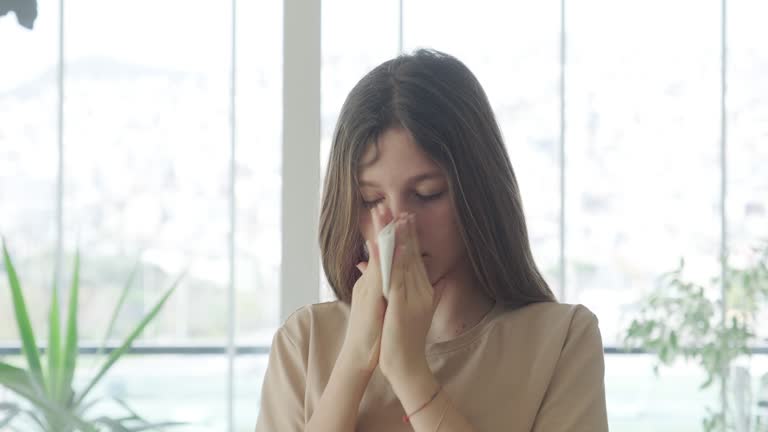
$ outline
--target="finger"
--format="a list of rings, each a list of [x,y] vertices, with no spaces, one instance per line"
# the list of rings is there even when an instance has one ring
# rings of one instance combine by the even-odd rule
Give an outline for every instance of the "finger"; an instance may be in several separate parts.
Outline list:
[[[405,252],[403,272],[404,272],[404,285],[409,294],[423,299],[431,303],[433,294],[433,289],[427,277],[423,277],[419,267],[423,266],[420,255],[413,249],[412,243],[409,243]],[[409,230],[406,227],[406,232]],[[408,242],[411,242],[410,237]]]
[[[356,264],[356,266],[361,273],[364,273],[367,268],[368,264],[367,262],[363,261],[360,262]]]
[[[369,260],[366,266],[370,266],[373,265],[378,272],[379,268],[380,257],[378,245],[376,241],[372,241],[366,240],[366,247],[369,252]]]
[[[416,226],[416,217],[413,213],[408,216],[408,230],[409,248],[411,252],[411,259],[410,263],[411,271],[420,276],[428,280],[426,269],[421,254],[421,248],[418,236],[418,232]]]
[[[404,290],[404,283],[405,265],[407,258],[406,229],[404,221],[398,220],[395,226],[395,250],[393,260],[390,283],[390,297],[395,292],[396,296],[399,292]]]
[[[378,206],[375,206],[370,208],[370,213],[374,229],[373,235],[374,239],[378,234],[382,227],[379,214]]]
[[[421,249],[420,244],[417,233],[416,224],[416,217],[414,213],[410,213],[407,218],[408,224],[407,223],[408,230],[409,245],[413,248],[414,255],[421,256]]]
[[[410,214],[407,219],[408,221],[407,226],[409,247],[408,245],[409,255],[406,271],[409,280],[405,284],[418,293],[418,295],[431,305],[433,313],[438,300],[435,295],[435,291],[429,280],[421,254],[415,220],[415,214]]]
[[[383,205],[379,207],[381,227],[384,227],[395,219],[395,217],[389,207]]]
[[[428,305],[432,307],[432,311],[434,312],[434,299],[432,287],[427,280],[426,281],[413,272],[406,270],[405,272],[404,281],[405,291],[413,298],[419,298],[419,304]]]

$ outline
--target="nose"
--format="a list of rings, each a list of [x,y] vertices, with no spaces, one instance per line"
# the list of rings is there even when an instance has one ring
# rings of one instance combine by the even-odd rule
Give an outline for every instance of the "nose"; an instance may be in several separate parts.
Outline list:
[[[378,205],[383,206],[384,212],[385,217],[384,224],[388,224],[393,220],[397,218],[402,214],[406,214],[415,213],[413,208],[406,203],[401,200],[393,199],[386,203],[382,203]]]

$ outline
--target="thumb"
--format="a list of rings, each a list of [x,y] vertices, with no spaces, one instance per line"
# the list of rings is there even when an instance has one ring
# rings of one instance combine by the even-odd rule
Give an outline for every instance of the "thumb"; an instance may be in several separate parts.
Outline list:
[[[403,222],[398,221],[395,230],[395,246],[392,261],[390,277],[390,295],[397,292],[402,289],[405,282],[407,260],[409,256],[410,252],[407,247],[406,241],[403,237],[405,228]]]
[[[375,244],[367,240],[365,242],[368,253],[368,261],[362,261],[356,264],[356,266],[361,273],[365,272],[370,264],[371,265],[378,266],[378,249]]]
[[[361,273],[364,273],[367,268],[368,264],[368,262],[362,261],[358,263],[357,262],[356,266]]]
[[[369,252],[369,259],[367,265],[373,265],[377,267],[379,266],[380,254],[379,256],[378,244],[374,241],[370,241],[366,240],[366,246]]]

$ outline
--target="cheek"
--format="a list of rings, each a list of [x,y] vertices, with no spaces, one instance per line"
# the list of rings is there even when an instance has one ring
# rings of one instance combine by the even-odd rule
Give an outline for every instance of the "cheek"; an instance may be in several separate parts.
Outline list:
[[[358,218],[358,227],[360,234],[364,240],[372,240],[376,238],[376,234],[372,217],[368,209],[362,209],[359,217]]]
[[[368,213],[361,212],[361,213],[358,219],[358,224],[360,233],[363,238],[368,240],[372,238],[373,234],[373,228],[371,219]]]
[[[441,206],[425,213],[422,219],[423,224],[419,228],[419,233],[422,249],[431,255],[424,262],[430,282],[433,284],[449,270],[460,256],[462,242],[451,206]]]
[[[419,227],[419,237],[423,247],[431,253],[442,255],[448,251],[443,248],[447,247],[451,247],[455,241],[455,237],[459,235],[450,203],[426,209],[419,216],[421,223]]]

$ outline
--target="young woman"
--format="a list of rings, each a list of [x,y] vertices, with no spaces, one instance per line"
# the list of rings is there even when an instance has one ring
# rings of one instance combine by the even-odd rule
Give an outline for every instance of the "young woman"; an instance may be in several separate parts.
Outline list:
[[[256,432],[388,432],[607,431],[602,343],[596,317],[582,305],[558,304],[532,258],[518,185],[502,137],[484,91],[470,70],[456,58],[436,51],[422,50],[385,62],[370,72],[353,88],[343,106],[335,132],[324,187],[320,221],[320,246],[324,270],[338,301],[307,306],[295,312],[275,334],[263,387]],[[383,294],[376,233],[391,221],[396,221],[396,242],[388,299]]]

